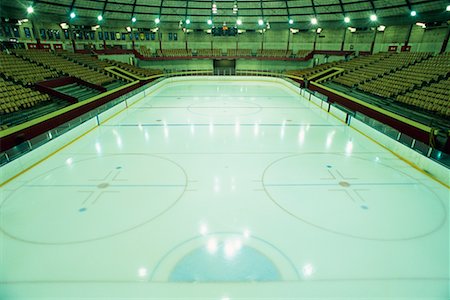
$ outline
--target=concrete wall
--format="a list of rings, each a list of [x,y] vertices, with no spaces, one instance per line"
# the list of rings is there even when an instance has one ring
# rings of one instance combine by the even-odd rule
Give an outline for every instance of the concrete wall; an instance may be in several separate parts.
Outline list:
[[[372,42],[374,38],[375,32],[374,30],[370,30],[362,31],[357,31],[353,33],[352,33],[348,31],[346,34],[344,48],[345,51],[370,51]]]
[[[189,60],[178,60],[156,61],[138,61],[138,65],[143,68],[148,68],[166,70],[213,70],[213,60],[209,59],[191,59]]]
[[[130,59],[135,59],[134,55],[125,54],[122,54],[118,55],[99,55],[98,58],[102,60],[104,59],[113,60],[125,63],[130,63]]]
[[[410,43],[412,47],[410,50],[420,52],[438,52],[441,50],[442,44],[444,40],[447,33],[448,28],[430,28],[424,29],[418,26],[413,26],[413,29],[411,33]]]
[[[388,51],[389,46],[397,46],[399,51],[407,39],[408,34],[410,29],[410,25],[406,25],[404,26],[386,27],[385,32],[377,32],[375,45],[374,48],[374,52]],[[417,25],[412,27],[418,27]]]
[[[192,50],[215,48],[222,49],[223,53],[230,48],[251,49],[254,54],[262,47],[266,49],[289,49],[295,53],[299,50],[313,50],[315,44],[315,50],[331,50],[340,51],[344,40],[344,46],[343,50],[370,51],[372,43],[376,33],[374,52],[387,51],[389,46],[396,45],[400,49],[407,39],[411,27],[410,43],[412,51],[429,52],[439,52],[448,30],[448,26],[424,29],[415,25],[405,25],[387,26],[384,32],[375,31],[375,28],[369,28],[352,33],[345,28],[326,28],[318,35],[313,28],[293,34],[288,29],[269,29],[263,33],[256,31],[248,31],[233,37],[215,37],[203,31],[194,31],[186,33],[176,25],[163,26],[156,35],[156,39],[152,41],[135,41],[136,48],[143,46],[151,49],[153,53],[162,46],[163,49],[183,49],[187,47]],[[37,21],[24,23],[19,27],[21,36],[18,42],[25,42],[36,43],[35,36],[26,39],[23,28],[27,27],[34,30],[38,36],[40,28],[59,30],[61,34],[61,40],[42,40],[43,43],[57,44],[63,44],[65,49],[72,50],[72,44],[70,39],[66,40],[62,30],[58,24]],[[98,31],[117,32],[122,33],[127,31],[122,27],[108,27],[98,29],[93,40],[76,40],[77,49],[84,49],[93,46],[97,49],[103,49],[103,41],[98,38]],[[119,46],[125,49],[132,49],[132,42],[127,33],[126,40],[110,40],[105,42],[109,46]],[[169,34],[177,34],[177,40],[169,40]]]
[[[274,71],[295,70],[302,69],[312,67],[312,60],[308,61],[274,61],[262,60],[250,59],[252,60],[244,59],[238,59],[236,62],[236,70],[270,70]]]

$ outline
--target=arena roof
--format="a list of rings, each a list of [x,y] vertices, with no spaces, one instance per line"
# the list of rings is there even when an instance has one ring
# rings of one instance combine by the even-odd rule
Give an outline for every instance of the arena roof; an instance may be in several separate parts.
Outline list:
[[[339,22],[344,23],[344,17],[350,18],[350,22],[363,20],[367,22],[372,14],[376,14],[379,20],[387,19],[406,22],[415,22],[416,18],[422,21],[430,21],[430,19],[448,20],[450,13],[446,9],[449,1],[443,0],[293,0],[135,0],[37,0],[33,1],[18,0],[14,1],[1,1],[3,14],[7,13],[16,14],[22,12],[26,13],[27,6],[33,6],[36,14],[51,15],[61,21],[67,20],[71,12],[75,13],[78,18],[89,19],[96,23],[98,15],[103,15],[103,22],[114,20],[128,22],[135,18],[136,26],[145,22],[152,23],[157,17],[163,22],[177,23],[189,19],[192,26],[199,25],[206,26],[206,22],[209,18],[215,23],[224,23],[235,24],[237,19],[241,19],[243,24],[251,24],[256,26],[259,20],[273,24],[288,24],[288,20],[292,19],[293,24],[310,23],[312,18],[316,18],[319,23]],[[213,13],[213,6],[217,7],[217,12]],[[411,15],[412,10],[416,12],[416,16]]]

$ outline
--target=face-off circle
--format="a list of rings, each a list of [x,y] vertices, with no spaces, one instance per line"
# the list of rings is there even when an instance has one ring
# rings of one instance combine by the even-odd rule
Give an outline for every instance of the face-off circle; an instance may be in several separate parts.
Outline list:
[[[277,247],[265,240],[255,236],[248,236],[244,234],[229,232],[217,232],[189,239],[177,245],[166,253],[156,265],[150,277],[150,281],[167,282],[253,282],[298,280],[300,275],[291,260]]]
[[[317,228],[338,234],[361,239],[382,240],[403,240],[421,237],[436,231],[446,222],[446,212],[442,202],[436,194],[426,186],[402,172],[374,160],[369,160],[337,154],[301,154],[282,158],[271,163],[263,173],[263,184],[266,194],[281,208],[294,217]]]
[[[47,244],[63,244],[85,242],[109,237],[132,230],[149,222],[168,211],[183,196],[187,183],[187,177],[183,169],[173,161],[161,157],[149,155],[110,155],[77,161],[55,168],[27,182],[14,192],[0,205],[1,230],[10,237],[27,242]]]

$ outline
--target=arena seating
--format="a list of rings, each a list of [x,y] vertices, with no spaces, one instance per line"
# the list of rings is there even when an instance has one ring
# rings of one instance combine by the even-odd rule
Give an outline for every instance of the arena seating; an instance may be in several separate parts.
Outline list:
[[[349,87],[355,87],[368,81],[375,79],[391,72],[393,72],[426,59],[432,54],[430,53],[423,53],[417,52],[413,53],[405,52],[403,53],[380,53],[376,55],[374,60],[365,65],[351,66],[351,70],[348,66],[352,65],[344,63],[340,66],[347,70],[344,75],[340,76],[333,81]]]
[[[307,79],[311,76],[327,69],[338,65],[338,62],[333,62],[331,63],[327,63],[315,66],[315,67],[308,68],[301,70],[293,70],[287,71],[287,74],[300,77]]]
[[[116,61],[110,60],[109,60],[102,61],[110,65],[108,66],[116,66],[129,72],[142,77],[146,77],[162,73],[162,71],[157,69],[147,69],[141,68],[128,64]]]
[[[333,67],[339,67],[344,69],[348,72],[361,68],[388,56],[388,54],[384,53],[379,53],[374,55],[368,56],[359,56],[354,58],[349,61],[344,60],[327,63],[321,64],[314,67],[301,70],[292,70],[287,72],[288,74],[301,77],[307,79],[313,75],[326,70],[327,69]]]
[[[29,108],[41,102],[47,101],[51,100],[50,99],[49,95],[40,93],[39,91],[35,91],[29,88],[27,88],[9,81],[6,81],[2,78],[0,78],[0,114],[8,114],[25,108]]]
[[[407,92],[406,94],[397,96],[396,100],[402,103],[414,106],[423,109],[436,113],[440,114],[447,117],[450,116],[450,78],[444,78],[444,79],[426,86]]]
[[[109,67],[116,66],[126,70],[131,73],[144,77],[162,73],[162,71],[154,69],[145,69],[133,66],[132,65],[112,60],[101,60],[91,56],[87,54],[74,53],[66,52],[61,52],[59,55],[66,57],[74,61],[95,69],[106,74],[110,74],[104,68]]]
[[[358,57],[351,60],[323,64],[309,69],[286,72],[300,77],[308,78],[317,73],[332,67],[339,67],[347,70],[344,75],[332,81],[349,87],[355,87],[363,92],[394,99],[398,102],[436,114],[446,117],[450,116],[450,52],[433,56],[431,53],[410,52],[402,53],[392,53],[388,52],[362,57]]]
[[[365,68],[370,65],[378,62],[391,56],[393,54],[391,53],[381,52],[373,55],[363,56],[354,57],[354,58],[347,61],[343,61],[339,62],[339,66],[344,69],[345,69],[347,74],[348,73],[362,68]]]
[[[398,71],[373,80],[358,87],[362,90],[379,96],[391,98],[403,93],[412,89],[439,79],[439,77],[444,77],[450,74],[450,55],[446,54],[442,55],[438,55],[410,66]]]
[[[227,56],[239,57],[240,56],[245,57],[252,56],[252,52],[251,49],[227,49]]]
[[[57,71],[50,70],[31,62],[22,59],[13,55],[5,53],[0,52],[0,73],[6,77],[14,81],[22,83],[24,85],[32,85],[38,81],[42,81],[49,78],[55,78],[60,76]]]
[[[73,53],[71,52],[65,51],[61,51],[56,54],[63,57],[64,57],[74,62],[93,69],[102,71],[104,73],[102,70],[106,67],[110,66],[109,64],[92,56],[88,54]]]
[[[207,56],[209,57],[214,56],[222,56],[222,52],[221,49],[198,49],[197,52],[197,56]]]
[[[138,50],[138,51],[142,56],[147,57],[152,57],[152,50],[147,48],[148,47],[142,46],[140,46]]]
[[[77,63],[69,61],[69,60],[47,51],[21,50],[16,50],[16,54],[20,56],[43,65],[49,68],[57,71],[61,73],[66,74],[94,84],[101,85],[105,85],[115,80],[114,78],[100,72],[81,65]]]
[[[257,52],[257,56],[260,57],[269,57],[282,58],[291,57],[293,51],[289,50],[270,49],[264,49],[262,50],[258,50]]]
[[[296,54],[296,57],[299,58],[304,58],[306,57],[311,53],[313,52],[310,50],[298,50]]]
[[[157,51],[157,55],[160,57],[191,57],[192,55],[192,50],[188,49],[189,50],[183,49],[162,49],[164,50],[159,50]]]

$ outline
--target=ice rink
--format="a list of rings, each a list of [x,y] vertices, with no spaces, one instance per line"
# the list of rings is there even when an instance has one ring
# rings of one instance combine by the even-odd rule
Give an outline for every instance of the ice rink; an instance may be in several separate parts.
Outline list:
[[[211,299],[224,300],[247,299],[449,299],[449,189],[302,97],[286,85],[263,79],[226,81],[212,78],[208,80],[186,80],[165,84],[146,97],[2,187],[0,211],[0,299]]]

